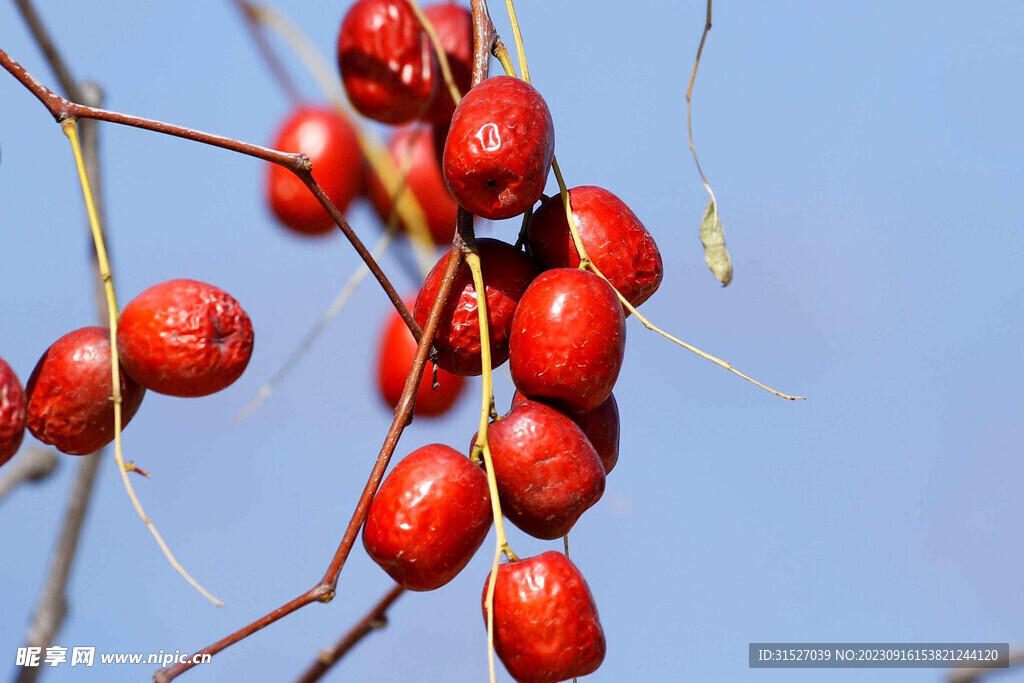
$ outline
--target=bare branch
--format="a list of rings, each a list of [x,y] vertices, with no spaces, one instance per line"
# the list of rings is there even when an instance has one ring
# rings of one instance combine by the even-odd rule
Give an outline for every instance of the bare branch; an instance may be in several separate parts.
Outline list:
[[[395,415],[361,496],[334,556],[322,579],[309,590],[256,620],[196,653],[214,655],[288,615],[314,602],[329,602],[334,598],[339,577],[405,427],[411,422],[416,394],[444,305],[451,291],[455,277],[463,261],[463,230],[457,230],[452,247],[448,253],[438,292],[418,343],[417,352],[395,411]],[[472,0],[474,35],[474,64],[472,82],[474,86],[486,77],[489,69],[490,51],[498,38],[487,11],[486,0]],[[157,683],[167,683],[194,666],[190,663],[182,663],[155,672],[154,679]],[[471,216],[460,208],[459,217],[460,223],[471,223]]]
[[[391,605],[405,592],[404,588],[396,585],[387,592],[370,611],[331,647],[323,650],[316,659],[297,680],[297,683],[313,683],[321,679],[326,672],[366,636],[374,631],[384,629],[388,622],[386,614]]]
[[[201,143],[243,154],[287,168],[300,178],[329,214],[366,264],[416,339],[420,338],[421,330],[396,290],[371,254],[314,178],[312,165],[305,155],[285,152],[172,124],[106,110],[73,102],[58,95],[38,81],[0,48],[0,65],[39,99],[58,122],[71,118],[99,120],[134,127]]]
[[[976,683],[987,677],[991,674],[1005,672],[1007,668],[1011,668],[1024,665],[1024,646],[1018,646],[1010,650],[1009,655],[1005,660],[997,661],[997,666],[990,668],[970,668],[956,669],[951,672],[949,676],[949,683]]]
[[[14,460],[2,470],[3,476],[0,480],[0,501],[22,484],[43,480],[52,474],[58,466],[58,456],[53,450],[44,448],[30,447],[23,450],[20,456]]]

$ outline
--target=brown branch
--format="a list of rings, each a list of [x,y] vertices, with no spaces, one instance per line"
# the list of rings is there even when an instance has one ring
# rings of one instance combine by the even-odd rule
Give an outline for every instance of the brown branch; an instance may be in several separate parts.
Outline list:
[[[61,122],[69,118],[105,121],[151,131],[217,147],[280,165],[290,170],[310,189],[369,268],[414,336],[418,341],[422,332],[399,294],[371,254],[314,178],[312,165],[305,155],[286,152],[176,125],[105,110],[73,102],[58,95],[38,81],[0,48],[0,65],[42,102],[57,122]]]
[[[439,289],[422,332],[414,360],[395,411],[395,415],[369,477],[340,543],[322,579],[310,589],[285,604],[201,650],[197,653],[214,655],[294,612],[314,602],[330,602],[335,596],[339,577],[365,519],[369,508],[404,430],[412,419],[415,397],[427,360],[443,307],[451,291],[455,277],[463,261],[464,235],[472,233],[472,215],[460,208],[458,218],[459,227],[447,257]],[[485,78],[489,69],[490,49],[498,38],[486,9],[486,0],[472,0],[474,32],[474,63],[472,83],[476,85]],[[190,663],[183,663],[156,671],[153,679],[159,683],[167,683],[194,666]]]
[[[0,480],[0,501],[22,484],[43,480],[52,474],[58,466],[58,457],[53,450],[44,448],[32,447],[23,450],[22,454],[2,470],[3,476]]]
[[[68,610],[67,587],[88,509],[92,498],[97,472],[104,455],[102,448],[99,452],[86,456],[78,467],[48,573],[38,598],[30,627],[26,636],[26,645],[44,648],[50,645],[62,626]],[[103,92],[98,85],[91,83],[79,83],[74,77],[30,0],[16,0],[16,4],[30,32],[67,95],[75,100],[97,107],[102,104]],[[81,127],[81,142],[86,171],[95,190],[96,211],[102,216],[104,209],[102,199],[102,183],[99,155],[98,127],[94,121],[86,120]],[[93,290],[98,319],[105,320],[105,303],[102,280],[94,255],[95,274]],[[39,677],[39,667],[25,667],[18,672],[17,683],[31,683]]]
[[[313,683],[321,679],[326,672],[366,636],[374,631],[382,629],[388,624],[386,613],[391,606],[406,590],[402,587],[396,585],[389,590],[368,613],[331,647],[322,651],[316,659],[297,680],[297,683]]]
[[[966,668],[953,670],[949,676],[949,683],[976,683],[991,674],[1003,672],[1008,668],[1024,665],[1024,645],[1011,649],[1007,658],[998,660],[992,668]]]

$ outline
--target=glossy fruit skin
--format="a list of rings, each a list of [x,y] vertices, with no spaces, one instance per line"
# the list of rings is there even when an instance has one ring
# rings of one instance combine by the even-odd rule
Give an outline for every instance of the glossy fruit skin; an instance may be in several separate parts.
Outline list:
[[[380,338],[377,368],[377,384],[379,393],[386,404],[393,409],[397,406],[417,350],[416,342],[401,316],[392,310]],[[433,364],[428,360],[417,392],[414,415],[418,417],[431,417],[443,415],[451,408],[461,395],[465,384],[465,378],[437,369],[438,388],[433,387]]]
[[[434,27],[445,53],[455,82],[461,94],[468,93],[471,85],[473,54],[473,29],[471,12],[466,8],[454,2],[445,2],[425,7],[423,11]],[[440,74],[437,93],[426,115],[426,119],[434,123],[445,125],[450,121],[455,109],[455,104]]]
[[[449,192],[444,182],[436,155],[432,128],[422,124],[401,129],[395,132],[387,145],[396,169],[405,169],[406,192],[411,191],[423,210],[431,236],[435,244],[445,246],[451,245],[454,236],[458,205]],[[374,173],[368,171],[366,182],[366,194],[382,223],[386,226],[391,215],[393,204],[384,185]],[[404,222],[400,222],[402,229],[408,231]]]
[[[521,80],[507,76],[497,76],[484,81],[469,91],[457,107],[452,119],[443,155],[443,174],[449,189],[458,202],[471,213],[489,219],[503,219],[522,214],[541,197],[554,154],[554,127],[548,107],[539,92]]]
[[[561,412],[542,403],[526,400],[513,407],[503,418],[493,423],[488,430],[488,439],[503,512],[510,521],[523,531],[537,538],[548,540],[560,538],[569,532],[581,515],[602,497],[605,487],[605,470],[600,458],[583,431],[575,422]]]
[[[656,243],[650,233],[627,205],[609,190],[595,186],[580,186],[570,190],[571,205],[582,243],[592,261],[633,306],[637,307],[656,292],[663,278],[663,261]],[[528,229],[528,236],[531,252],[544,268],[578,267],[580,259],[572,238],[561,197],[557,195],[544,202],[531,218]]]
[[[238,302],[221,289],[196,280],[176,279],[157,284],[142,292],[123,309],[116,338],[122,364],[132,378],[147,388],[159,393],[182,397],[204,396],[222,390],[234,382],[245,370],[252,353],[254,337],[251,321]]]
[[[368,554],[399,584],[413,591],[433,590],[451,581],[469,561],[485,539],[492,521],[486,474],[469,459],[448,446],[433,444],[419,448],[403,459],[385,479],[370,507],[363,531],[363,541]]]
[[[592,273],[576,269],[560,268],[546,271],[537,277],[523,295],[515,312],[510,339],[511,374],[517,389],[527,396],[563,403],[578,412],[588,412],[597,408],[610,396],[621,367],[625,347],[626,331],[623,310],[611,286]]]
[[[593,597],[583,576],[571,561],[559,552],[549,551],[533,557],[500,565],[495,583],[494,602],[494,637],[495,651],[513,678],[521,683],[552,683],[586,675],[597,670],[603,661],[606,650],[606,641]],[[483,596],[483,611],[485,623],[487,619],[486,601],[487,585],[485,581]]]
[[[581,412],[559,406],[553,406],[560,410],[565,410],[564,414],[575,422],[583,431],[601,459],[606,474],[610,474],[618,460],[620,437],[620,419],[617,403],[613,393],[601,405],[589,412]],[[530,399],[520,392],[516,390],[512,402],[513,407]]]
[[[362,189],[362,155],[355,130],[349,122],[327,107],[304,106],[296,109],[282,125],[274,139],[273,148],[287,152],[304,154],[312,161],[314,178],[342,214]],[[266,177],[266,194],[273,213],[284,226],[301,235],[322,235],[332,233],[337,227],[330,215],[298,177],[289,170],[276,164],[269,164]]]
[[[102,327],[85,327],[66,334],[51,345],[39,360],[28,381],[26,392],[28,397],[26,422],[29,430],[39,440],[69,455],[91,454],[114,440],[114,405],[111,388],[110,331]],[[139,409],[146,390],[127,375],[122,364],[120,379],[122,402],[122,428],[126,427]]]
[[[16,454],[24,437],[26,414],[26,397],[18,377],[6,362],[0,357],[0,467]]]
[[[409,122],[422,116],[432,104],[441,78],[440,71],[428,37],[406,0],[357,0],[345,15],[337,40],[337,56],[343,84],[354,108],[362,115],[386,124],[395,125]]]
[[[477,240],[485,286],[492,359],[492,368],[499,366],[509,358],[509,339],[514,313],[520,298],[538,272],[537,266],[530,258],[510,244],[493,239],[483,238]],[[437,352],[437,363],[439,367],[457,375],[480,375],[482,371],[480,348],[481,344],[476,296],[469,267],[464,262],[457,273],[452,290],[440,318],[434,342]],[[428,275],[418,295],[414,309],[414,317],[421,326],[425,324],[439,288],[447,257],[447,253],[437,263]]]

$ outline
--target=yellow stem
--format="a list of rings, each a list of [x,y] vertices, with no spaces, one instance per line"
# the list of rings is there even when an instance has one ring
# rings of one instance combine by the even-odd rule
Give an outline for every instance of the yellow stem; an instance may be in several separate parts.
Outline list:
[[[503,552],[512,560],[518,559],[511,550],[507,541],[487,433],[493,397],[493,387],[488,317],[485,289],[480,259],[475,247],[466,252],[466,262],[471,271],[476,292],[481,344],[482,382],[482,403],[479,429],[473,451],[482,455],[485,464],[496,535],[495,552],[485,600],[487,619],[489,669],[491,683],[495,682],[493,600],[500,558]]]
[[[522,34],[515,9],[513,0],[506,0],[506,5],[515,41],[522,79],[527,83],[531,82]]]
[[[76,121],[72,118],[62,122],[61,126],[71,145],[85,203],[105,295],[109,322],[111,366],[112,396],[114,405],[115,457],[126,490],[136,511],[155,539],[172,567],[206,598],[218,606],[224,605],[192,578],[176,559],[151,520],[146,514],[135,492],[128,476],[129,469],[123,459],[121,434],[122,426],[122,403],[119,358],[117,348],[117,327],[119,312],[108,256],[82,153]]]
[[[653,331],[701,357],[714,363],[747,381],[781,398],[789,400],[804,400],[805,396],[797,396],[784,393],[770,387],[739,371],[729,363],[685,342],[654,325],[645,317],[613,286],[613,289],[625,308],[629,311],[649,330]],[[584,267],[585,262],[589,269],[610,284],[607,278],[588,256],[582,242],[569,200],[569,194],[556,160],[552,164],[565,207],[570,230],[575,245],[580,257],[580,268]]]
[[[431,42],[441,68],[442,74],[453,102],[457,105],[461,100],[461,93],[456,83],[445,51],[438,35],[432,23],[415,0],[407,0],[408,4],[412,9]]]
[[[393,201],[397,212],[410,234],[420,269],[425,277],[436,261],[435,247],[427,224],[425,213],[412,192],[401,192],[404,185],[403,179],[386,146],[370,132],[357,124],[337,75],[302,30],[284,14],[272,7],[248,3],[248,11],[259,24],[271,30],[290,46],[317,82],[329,102],[339,114],[351,123],[356,133],[361,150],[372,170],[384,185]]]

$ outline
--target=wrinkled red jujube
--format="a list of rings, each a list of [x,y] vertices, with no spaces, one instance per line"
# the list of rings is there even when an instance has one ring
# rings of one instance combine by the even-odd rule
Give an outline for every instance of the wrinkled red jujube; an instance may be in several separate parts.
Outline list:
[[[93,453],[111,442],[115,438],[112,387],[110,330],[102,327],[85,327],[66,334],[51,345],[39,360],[28,381],[26,392],[28,396],[26,423],[34,437],[68,455],[83,455]],[[128,425],[138,410],[146,390],[126,374],[123,364],[120,370],[120,391],[122,399],[122,429]]]
[[[251,321],[239,303],[224,291],[210,284],[188,279],[176,279],[157,284],[142,292],[123,309],[119,323],[117,339],[122,365],[134,380],[154,392],[181,397],[200,397],[217,392],[232,384],[244,372],[252,353],[254,337]]]
[[[484,540],[490,527],[492,519],[486,474],[467,458],[448,446],[433,444],[415,450],[400,462],[383,482],[370,507],[363,531],[364,545],[370,557],[398,583],[411,590],[424,591],[439,588],[454,578],[468,562]]]

